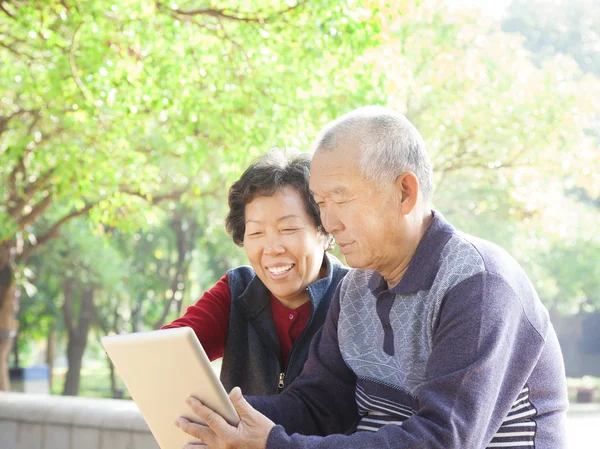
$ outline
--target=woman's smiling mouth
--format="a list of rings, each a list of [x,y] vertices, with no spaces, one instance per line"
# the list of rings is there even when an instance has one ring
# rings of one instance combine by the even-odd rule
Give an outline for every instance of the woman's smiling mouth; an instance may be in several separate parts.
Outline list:
[[[290,271],[295,265],[296,264],[291,264],[287,265],[272,267],[267,267],[267,269],[272,276],[280,276]]]

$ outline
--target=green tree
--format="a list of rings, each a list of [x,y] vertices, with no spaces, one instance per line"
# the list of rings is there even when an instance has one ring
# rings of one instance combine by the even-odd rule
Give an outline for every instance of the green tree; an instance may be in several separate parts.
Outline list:
[[[98,309],[100,304],[124,288],[126,267],[118,252],[104,237],[94,232],[89,221],[80,218],[65,225],[65,231],[70,237],[53,240],[39,253],[40,263],[38,282],[54,285],[53,291],[56,296],[52,302],[59,308],[67,342],[67,351],[68,369],[63,391],[65,395],[78,395],[83,356],[88,342],[89,332],[98,320]],[[26,319],[32,311],[26,309],[21,315]]]
[[[57,236],[62,226],[74,217],[89,215],[93,221],[132,230],[156,222],[151,205],[162,199],[210,195],[257,154],[274,145],[304,146],[317,128],[343,105],[368,99],[373,86],[353,83],[354,75],[346,70],[354,57],[370,44],[378,26],[361,8],[333,0],[282,2],[265,0],[218,2],[202,7],[195,2],[129,1],[117,3],[104,0],[52,1],[37,3],[16,0],[2,3],[0,14],[1,51],[0,104],[0,324],[0,391],[8,386],[6,362],[16,324],[13,315],[16,306],[13,292],[17,265],[26,263],[32,250]]]
[[[508,249],[525,266],[548,305],[556,301],[556,286],[564,274],[543,265],[544,257],[557,241],[591,242],[600,220],[598,212],[582,206],[570,190],[577,189],[592,198],[600,196],[600,164],[597,142],[587,131],[594,123],[600,111],[600,82],[589,74],[584,74],[573,60],[564,55],[555,55],[536,64],[522,44],[522,38],[502,31],[498,24],[472,14],[444,8],[438,1],[406,1],[394,3],[380,1],[378,15],[382,23],[381,45],[366,53],[361,59],[372,65],[372,80],[383,79],[389,105],[407,114],[424,136],[432,159],[436,180],[435,205],[462,230],[491,240]],[[576,302],[575,296],[561,298],[566,304]]]

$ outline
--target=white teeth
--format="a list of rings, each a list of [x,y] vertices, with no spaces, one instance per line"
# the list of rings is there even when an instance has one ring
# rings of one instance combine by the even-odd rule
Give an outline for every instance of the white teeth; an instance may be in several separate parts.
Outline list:
[[[279,275],[284,273],[292,269],[293,265],[294,264],[291,264],[287,266],[278,267],[268,268],[269,272],[275,275]]]

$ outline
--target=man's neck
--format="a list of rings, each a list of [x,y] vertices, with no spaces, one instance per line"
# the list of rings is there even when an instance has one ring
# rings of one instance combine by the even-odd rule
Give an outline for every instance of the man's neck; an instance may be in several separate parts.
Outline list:
[[[419,221],[415,225],[411,227],[412,231],[407,237],[403,246],[406,249],[401,256],[401,260],[395,260],[393,267],[389,272],[381,273],[388,285],[388,289],[395,287],[402,279],[407,270],[419,244],[431,222],[433,215],[429,208],[421,217]]]

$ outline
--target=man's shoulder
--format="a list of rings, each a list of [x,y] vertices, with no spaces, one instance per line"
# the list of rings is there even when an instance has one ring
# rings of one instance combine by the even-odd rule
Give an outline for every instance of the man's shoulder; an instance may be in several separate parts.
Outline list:
[[[502,247],[490,241],[461,232],[457,232],[448,243],[454,245],[448,252],[454,253],[454,259],[469,261],[478,265],[481,269],[481,271],[508,279],[512,278],[516,275],[520,276],[525,275],[519,263]]]
[[[470,263],[460,262],[461,257],[455,256],[462,252],[468,254],[465,258],[474,262],[472,270],[475,276],[481,275],[480,285],[485,286],[485,293],[490,304],[497,303],[500,309],[512,307],[523,312],[531,324],[541,335],[545,335],[548,322],[548,315],[527,275],[519,263],[503,248],[489,241],[463,233],[457,233],[455,242],[447,242],[457,247],[451,251],[458,262],[448,263],[447,270],[455,275],[454,287],[471,276],[465,275],[460,279],[456,274],[461,272],[465,274]],[[509,301],[510,297],[515,301]]]
[[[518,290],[520,285],[528,282],[527,276],[519,264],[506,250],[491,242],[462,232],[454,231],[442,247],[438,248],[437,262],[421,268],[430,273],[425,276],[431,280],[429,291],[440,293],[448,292],[455,287],[467,280],[474,281],[479,277],[483,283],[490,276],[500,279],[502,284],[510,288]]]
[[[483,272],[486,268],[484,259],[478,247],[470,240],[466,234],[458,233],[454,233],[448,240],[442,249],[439,256],[438,263],[438,275],[453,275],[462,274],[468,276]]]

